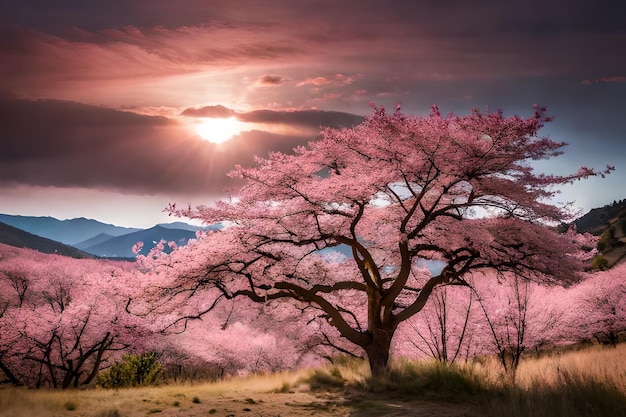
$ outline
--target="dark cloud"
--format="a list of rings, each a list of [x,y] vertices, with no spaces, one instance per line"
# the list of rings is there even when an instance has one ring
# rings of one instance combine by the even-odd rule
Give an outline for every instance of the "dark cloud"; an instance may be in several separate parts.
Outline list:
[[[422,28],[443,33],[470,34],[507,31],[534,31],[540,34],[559,31],[601,31],[609,33],[623,30],[623,18],[626,6],[622,0],[581,0],[573,3],[569,0],[506,2],[495,0],[482,0],[478,2],[470,2],[463,0],[451,0],[444,2],[433,2],[429,0],[397,0],[390,4],[382,3],[378,0],[356,0],[330,1],[308,0],[295,2],[291,0],[270,0],[261,4],[256,0],[242,0],[235,2],[225,2],[221,0],[179,0],[175,2],[168,0],[104,0],[51,2],[47,0],[1,0],[3,12],[0,16],[0,24],[14,24],[41,28],[48,31],[60,30],[75,26],[93,30],[127,26],[152,27],[156,26],[173,27],[199,24],[212,21],[247,22],[253,20],[267,24],[292,20],[304,28],[317,23],[321,30],[337,25],[353,28],[360,25],[363,33],[374,32],[370,27],[392,22],[413,26],[417,31]],[[317,31],[322,35],[324,30]]]
[[[221,105],[216,105],[214,106],[207,106],[200,108],[187,108],[180,114],[184,116],[195,117],[223,118],[231,117],[237,113],[233,110]]]
[[[162,117],[151,117],[76,103],[54,100],[27,101],[4,96],[0,100],[0,138],[2,145],[0,156],[0,185],[20,184],[65,187],[82,187],[117,190],[124,192],[149,194],[163,192],[185,194],[216,194],[237,184],[225,176],[237,164],[252,165],[254,155],[265,156],[269,150],[288,151],[312,138],[283,136],[260,131],[246,132],[222,145],[216,145],[203,141],[178,123]]]
[[[334,128],[349,127],[356,125],[363,121],[363,117],[345,112],[314,110],[284,111],[266,110],[258,110],[247,112],[238,112],[221,105],[217,105],[198,108],[189,108],[180,113],[184,116],[193,117],[224,118],[234,116],[242,122],[264,124],[311,128],[318,129],[321,127],[330,127]]]
[[[282,84],[283,80],[282,76],[268,74],[263,76],[257,81],[257,85],[264,86],[277,86]]]
[[[154,129],[167,126],[171,123],[164,117],[147,116],[101,108],[73,102],[54,100],[19,100],[8,96],[0,97],[0,138],[2,142],[2,153],[0,153],[0,161],[7,162],[11,161],[16,162],[43,157],[60,157],[81,153],[87,150],[93,153],[100,152],[120,139],[115,136],[117,132],[125,130],[129,132],[123,136],[132,137],[132,132],[149,132]]]
[[[131,1],[117,0],[91,0],[87,2],[79,0],[67,0],[56,2],[52,2],[45,0],[0,0],[3,12],[0,16],[0,24],[10,24],[40,28],[46,31],[61,33],[72,27],[78,27],[90,30],[98,30],[123,27],[130,25],[142,27],[152,27],[156,26],[171,27],[198,24],[209,21],[221,19],[224,14],[224,8],[220,1],[187,0],[180,0],[173,2],[162,0],[135,0]]]

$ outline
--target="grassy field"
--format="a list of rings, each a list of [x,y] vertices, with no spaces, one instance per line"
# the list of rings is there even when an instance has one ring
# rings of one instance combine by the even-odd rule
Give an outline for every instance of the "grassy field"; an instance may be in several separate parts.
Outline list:
[[[8,388],[0,389],[0,416],[23,417],[39,416],[72,417],[207,416],[225,417],[246,416],[282,417],[293,416],[341,416],[360,417],[383,416],[441,416],[445,417],[512,416],[556,417],[563,416],[626,416],[626,344],[613,348],[593,347],[582,350],[548,354],[526,359],[521,363],[515,386],[506,385],[496,361],[491,358],[451,367],[432,362],[396,362],[388,377],[382,380],[372,380],[364,363],[347,360],[324,368],[285,373],[234,378],[216,383],[166,385],[157,387],[112,390],[94,389],[75,391],[55,391]]]

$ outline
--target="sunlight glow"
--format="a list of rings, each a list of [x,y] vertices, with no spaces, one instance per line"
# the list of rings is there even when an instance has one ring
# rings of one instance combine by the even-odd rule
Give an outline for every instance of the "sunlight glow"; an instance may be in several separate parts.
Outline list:
[[[217,144],[225,142],[242,132],[242,124],[233,117],[228,118],[209,118],[204,120],[194,127],[195,132],[204,140]]]

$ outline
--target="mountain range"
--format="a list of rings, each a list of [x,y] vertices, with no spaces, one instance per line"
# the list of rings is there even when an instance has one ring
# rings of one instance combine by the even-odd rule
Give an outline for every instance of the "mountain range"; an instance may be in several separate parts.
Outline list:
[[[14,215],[0,214],[0,222],[19,228],[33,234],[60,242],[69,245],[73,245],[86,240],[98,234],[103,233],[113,236],[117,236],[142,230],[138,228],[129,228],[116,226],[99,222],[95,220],[83,218],[76,218],[68,220],[60,220],[50,217],[18,216]]]
[[[31,248],[46,253],[58,253],[74,257],[84,257],[93,256],[109,258],[135,258],[132,249],[133,245],[140,241],[144,243],[141,253],[146,253],[162,239],[175,242],[180,245],[185,245],[189,239],[195,238],[196,231],[216,229],[222,226],[216,225],[200,227],[181,222],[165,224],[159,224],[147,229],[120,227],[90,219],[80,218],[61,220],[50,217],[41,217],[0,214],[0,243],[4,243],[14,246]]]

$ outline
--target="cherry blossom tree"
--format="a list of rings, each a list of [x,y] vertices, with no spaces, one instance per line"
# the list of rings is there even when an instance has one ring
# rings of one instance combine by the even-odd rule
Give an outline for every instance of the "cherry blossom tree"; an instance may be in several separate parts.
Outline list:
[[[330,324],[341,338],[367,355],[373,375],[380,375],[386,371],[392,339],[399,325],[421,311],[436,287],[451,283],[464,284],[469,273],[485,270],[510,271],[527,280],[550,283],[575,281],[582,264],[574,254],[579,248],[569,234],[559,234],[553,226],[568,216],[567,210],[549,203],[557,186],[600,173],[586,167],[568,176],[536,174],[530,162],[559,155],[564,144],[537,135],[543,124],[551,120],[539,106],[531,117],[506,116],[501,112],[442,116],[435,106],[429,117],[407,116],[398,109],[389,115],[380,107],[360,125],[350,129],[323,129],[320,139],[295,149],[293,154],[274,152],[251,168],[238,167],[229,175],[246,180],[239,193],[214,205],[180,210],[170,206],[171,213],[225,226],[222,230],[205,233],[195,244],[175,251],[171,255],[150,253],[158,282],[153,295],[163,303],[184,298],[199,300],[197,311],[187,317],[201,316],[222,300],[246,298],[258,303],[296,302],[303,311],[314,311],[317,318]],[[327,262],[320,251],[343,247],[351,254],[343,262]],[[434,260],[444,265],[438,273],[422,274],[417,261]]]
[[[553,288],[540,286],[536,283],[530,282],[515,274],[504,274],[490,277],[492,282],[485,280],[472,284],[472,289],[476,296],[477,303],[483,313],[482,322],[476,336],[482,341],[482,349],[484,353],[495,353],[503,368],[508,382],[514,385],[518,367],[523,353],[532,348],[539,348],[548,343],[555,343],[559,338],[559,329],[562,317],[562,311],[550,301]],[[501,285],[495,285],[498,280]]]
[[[0,262],[0,368],[9,383],[38,387],[66,388],[88,385],[94,380],[98,371],[112,359],[112,355],[136,344],[143,331],[138,319],[125,311],[127,300],[132,296],[134,269],[113,263],[94,260],[78,260],[56,255],[47,255],[24,249],[9,248],[0,244],[2,255]]]
[[[167,327],[157,351],[160,355],[160,361],[170,370],[180,369],[180,373],[194,373],[188,368],[209,369],[219,376],[255,372],[273,372],[305,365],[319,364],[321,360],[315,328],[308,327],[304,333],[299,323],[293,321],[294,310],[284,304],[273,306],[266,306],[250,302],[222,302],[200,320],[194,320],[185,324],[184,332],[176,331],[175,326]],[[167,321],[159,324],[162,328]]]
[[[577,311],[569,311],[567,317],[569,338],[575,341],[586,340],[595,340],[601,343],[615,345],[626,337],[626,262],[622,262],[610,269],[591,274],[584,280],[571,289],[568,299],[570,305],[578,305]]]

